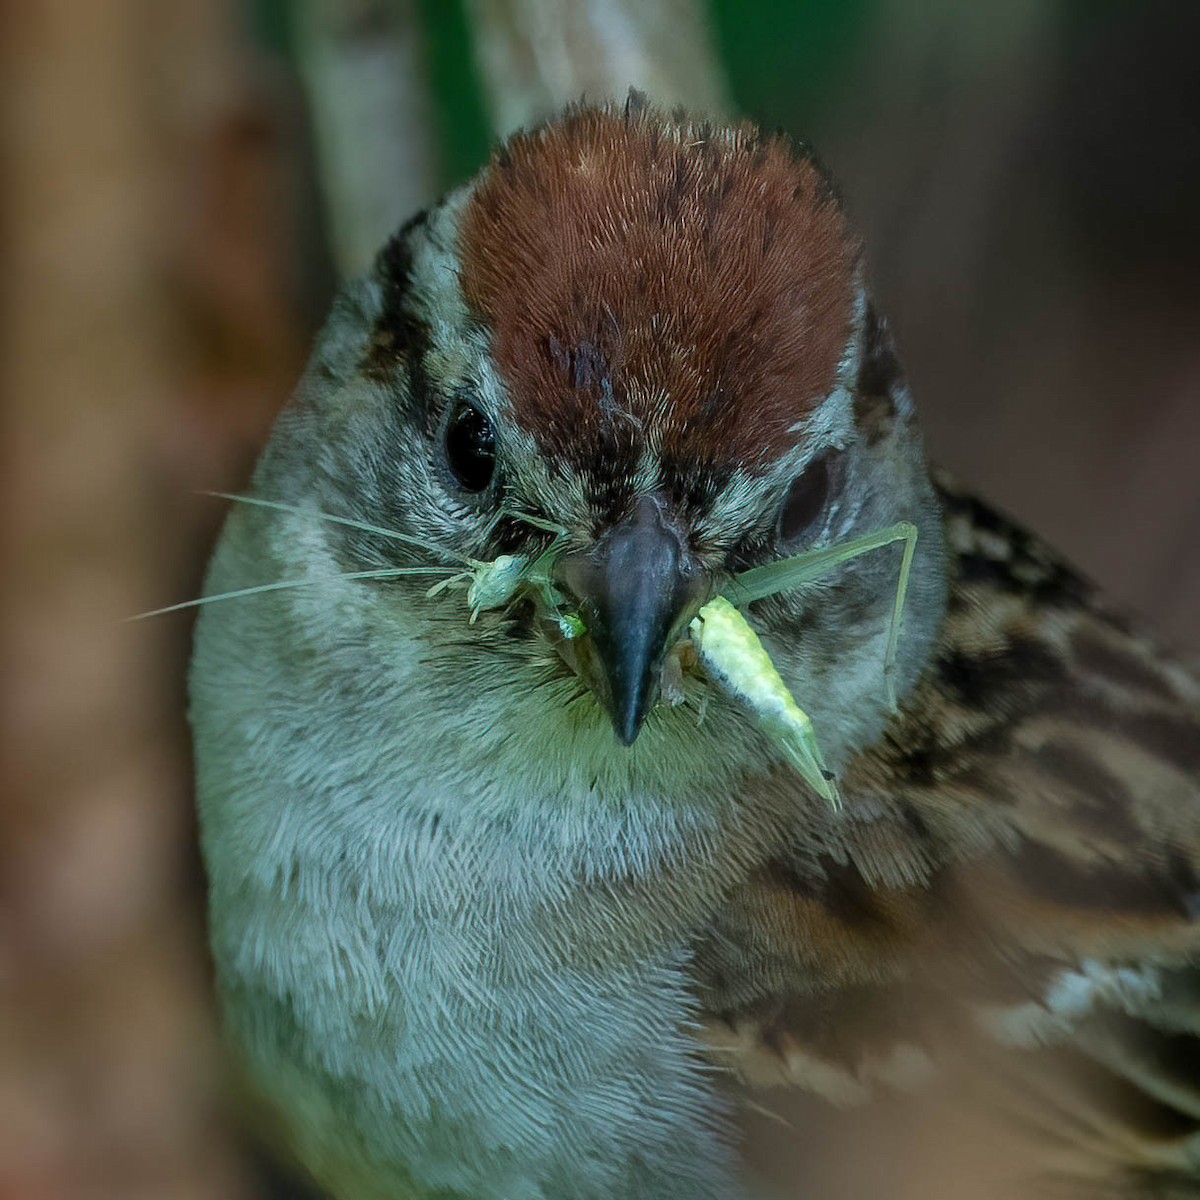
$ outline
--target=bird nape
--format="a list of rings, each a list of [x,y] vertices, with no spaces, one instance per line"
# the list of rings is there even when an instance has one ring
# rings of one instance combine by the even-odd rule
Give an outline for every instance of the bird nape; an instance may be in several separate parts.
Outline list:
[[[860,248],[823,166],[782,137],[655,111],[635,96],[624,106],[579,106],[501,146],[478,177],[408,223],[342,292],[212,561],[191,670],[191,707],[214,954],[227,1024],[254,1085],[278,1110],[295,1155],[342,1200],[622,1200],[1200,1195],[1200,991],[1196,869],[1200,831],[1200,682],[1119,616],[1042,542],[930,470],[889,328],[869,298]]]

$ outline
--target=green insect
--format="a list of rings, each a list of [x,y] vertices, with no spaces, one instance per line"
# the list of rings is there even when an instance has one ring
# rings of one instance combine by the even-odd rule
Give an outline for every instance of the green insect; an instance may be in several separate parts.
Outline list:
[[[469,623],[474,624],[481,611],[505,607],[524,588],[537,585],[533,579],[534,560],[528,556],[503,554],[493,560],[487,561],[466,558],[463,570],[443,580],[428,590],[427,597],[432,598],[450,588],[466,586],[469,612]]]
[[[502,554],[489,561],[465,558],[465,569],[435,585],[427,594],[431,598],[447,588],[466,586],[470,624],[474,623],[482,611],[504,608],[524,592],[537,594],[546,612],[553,615],[564,638],[571,640],[586,632],[586,625],[578,614],[563,610],[564,598],[553,580],[552,567],[561,552],[563,531],[558,527],[524,515],[523,520],[556,534],[556,540],[538,556]]]
[[[555,617],[561,634],[569,640],[579,637],[587,630],[581,616],[562,609],[563,599],[552,578],[551,568],[560,550],[553,546],[535,559],[517,555],[502,555],[490,562],[471,561],[467,598],[470,611],[469,623],[474,623],[481,611],[505,607],[523,591],[532,591],[538,595],[545,610]]]
[[[763,645],[739,609],[767,597],[820,578],[840,564],[897,541],[905,543],[891,619],[883,673],[889,705],[895,709],[894,669],[900,626],[918,529],[906,521],[861,537],[755,568],[736,576],[720,595],[703,607],[689,629],[701,664],[709,679],[747,707],[787,755],[806,782],[838,812],[842,804],[834,779],[825,764],[811,719],[795,701]]]
[[[555,535],[553,543],[537,556],[501,554],[490,562],[456,554],[457,566],[446,567],[432,564],[362,570],[274,581],[190,600],[139,614],[134,619],[151,617],[226,600],[245,598],[263,593],[305,588],[326,579],[389,580],[411,576],[441,576],[426,594],[431,598],[450,588],[466,588],[470,623],[475,623],[481,611],[503,608],[524,592],[537,593],[545,608],[554,616],[564,638],[577,638],[587,630],[579,615],[562,610],[563,599],[552,580],[551,569],[562,548],[566,532],[561,526],[534,515],[507,509],[497,515],[488,532],[505,516]],[[249,506],[315,518],[368,533],[435,555],[445,553],[427,540],[356,519],[322,512],[282,501],[210,491],[206,494]]]
[[[822,577],[840,564],[900,540],[904,545],[882,674],[889,705],[895,708],[894,669],[902,614],[917,537],[917,527],[905,521],[861,537],[755,568],[734,577],[720,594],[702,608],[689,629],[699,662],[710,681],[744,705],[782,749],[807,783],[838,812],[842,804],[833,775],[826,766],[810,716],[796,702],[754,630],[739,610],[752,603]],[[557,620],[562,635],[571,640],[587,632],[581,616],[562,610],[563,597],[554,584],[551,568],[560,551],[557,542],[536,558],[504,554],[489,562],[469,560],[466,570],[431,589],[430,596],[452,585],[466,582],[472,623],[482,610],[505,607],[523,591],[534,591]]]
[[[742,703],[759,720],[765,732],[779,744],[807,783],[837,810],[841,803],[833,776],[826,767],[811,719],[797,704],[758,637],[740,610],[754,602],[818,579],[842,563],[901,540],[904,545],[884,662],[884,684],[890,707],[895,708],[894,668],[902,615],[918,530],[911,523],[901,522],[868,535],[748,570],[731,579],[720,594],[703,607],[689,628],[700,666],[711,682]],[[489,561],[460,556],[461,568],[432,586],[427,595],[434,596],[449,588],[466,588],[470,622],[475,622],[482,611],[504,608],[524,593],[534,593],[556,621],[561,635],[570,641],[588,632],[582,616],[564,607],[565,599],[553,580],[553,567],[564,546],[567,531],[545,519],[517,512],[503,514],[556,535],[548,548],[536,555],[500,555]],[[280,501],[212,493],[243,504],[309,515],[394,540],[414,548],[436,550],[425,540],[349,518],[312,511]],[[139,615],[145,617],[265,592],[311,586],[318,578],[303,578],[270,582],[184,602]],[[344,572],[334,578],[383,580],[412,575],[444,575],[445,567],[425,565]]]
[[[807,783],[837,811],[841,802],[832,774],[825,766],[810,718],[797,704],[759,639],[740,612],[722,595],[703,606],[690,628],[700,662],[710,680],[751,709],[767,734],[778,742]]]

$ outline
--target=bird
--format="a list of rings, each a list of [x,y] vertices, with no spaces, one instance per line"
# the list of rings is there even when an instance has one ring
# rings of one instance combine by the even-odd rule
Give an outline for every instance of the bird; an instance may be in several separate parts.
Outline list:
[[[190,670],[190,706],[212,951],[225,1023],[253,1085],[276,1110],[294,1156],[338,1200],[763,1200],[767,1198],[1200,1196],[1200,680],[1042,541],[926,460],[912,394],[835,181],[810,147],[783,135],[658,109],[633,92],[625,102],[578,103],[503,142],[475,178],[408,222],[340,293],[244,495],[233,503],[210,566]],[[810,724],[821,770],[809,772],[743,693],[766,673]],[[724,597],[754,653],[740,690],[718,680],[703,630]],[[817,560],[823,570],[738,604],[738,581]],[[911,532],[853,556],[837,550],[893,528]],[[908,582],[893,655],[888,646],[901,572]]]

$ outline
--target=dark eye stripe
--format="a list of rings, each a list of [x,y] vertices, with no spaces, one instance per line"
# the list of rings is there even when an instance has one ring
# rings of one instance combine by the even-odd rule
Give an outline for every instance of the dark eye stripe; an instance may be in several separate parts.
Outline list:
[[[426,214],[419,214],[390,239],[378,256],[375,266],[383,291],[381,308],[371,334],[360,369],[369,377],[386,381],[393,379],[401,363],[408,368],[414,392],[419,396],[424,394],[424,360],[431,343],[431,332],[427,322],[418,315],[413,304],[413,261],[411,239],[414,232],[426,220]]]

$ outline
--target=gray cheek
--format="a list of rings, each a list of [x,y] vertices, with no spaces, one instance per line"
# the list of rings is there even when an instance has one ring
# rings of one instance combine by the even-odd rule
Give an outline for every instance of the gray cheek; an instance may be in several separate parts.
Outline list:
[[[861,559],[840,568],[836,578],[754,606],[764,633],[814,662],[837,663],[853,646],[886,632],[896,582],[895,573]]]

